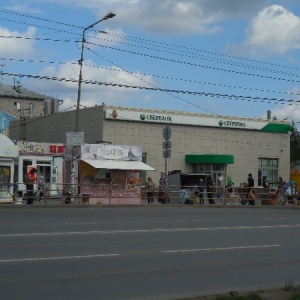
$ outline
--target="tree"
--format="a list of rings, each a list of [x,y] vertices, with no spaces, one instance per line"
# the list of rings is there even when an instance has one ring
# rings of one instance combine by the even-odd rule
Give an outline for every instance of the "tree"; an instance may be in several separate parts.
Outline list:
[[[297,165],[299,165],[300,163],[300,133],[297,129],[294,122],[292,122],[292,128],[293,128],[292,132],[290,136],[290,161],[291,169]]]

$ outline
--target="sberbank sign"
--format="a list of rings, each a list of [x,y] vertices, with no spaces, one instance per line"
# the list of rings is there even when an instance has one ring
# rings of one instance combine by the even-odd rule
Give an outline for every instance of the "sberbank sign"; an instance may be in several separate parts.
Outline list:
[[[158,121],[169,122],[173,122],[171,116],[166,116],[145,114],[140,114],[140,118],[142,121],[146,120],[151,121]]]
[[[226,121],[220,120],[219,122],[219,126],[237,127],[246,127],[246,123],[242,122],[234,121]]]

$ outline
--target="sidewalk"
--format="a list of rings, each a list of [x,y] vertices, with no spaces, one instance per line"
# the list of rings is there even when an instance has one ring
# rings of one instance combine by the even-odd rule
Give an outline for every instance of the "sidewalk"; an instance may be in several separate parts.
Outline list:
[[[199,208],[204,207],[227,208],[272,208],[300,209],[300,205],[286,205],[288,206],[280,205],[262,205],[260,200],[256,200],[256,205],[243,205],[240,203],[236,204],[231,202],[227,205],[222,203],[220,199],[215,200],[215,204],[208,204],[207,200],[204,204],[195,203],[193,204],[167,203],[163,204],[158,202],[156,198],[154,201],[154,204],[148,204],[148,200],[146,198],[142,198],[141,203],[137,205],[131,204],[127,206],[161,207],[190,207]],[[26,200],[22,200],[22,204],[17,204],[15,201],[11,204],[0,204],[0,207],[28,207],[28,208],[33,207],[85,207],[125,207],[128,205],[120,204],[112,205],[90,204],[80,204],[72,202],[68,204],[63,203],[61,198],[52,198],[50,197],[41,201],[35,200],[33,205],[27,205]]]

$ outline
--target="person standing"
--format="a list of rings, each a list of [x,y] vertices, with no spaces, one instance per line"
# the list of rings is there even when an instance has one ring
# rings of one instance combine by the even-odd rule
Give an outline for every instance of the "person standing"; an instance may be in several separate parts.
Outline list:
[[[213,180],[211,176],[210,175],[207,179],[206,184],[206,192],[209,203],[210,204],[215,204],[213,197],[214,191],[214,184]]]
[[[154,199],[155,185],[152,180],[152,177],[148,177],[148,181],[146,182],[146,186],[147,194],[148,204],[152,204],[154,203]]]
[[[269,188],[269,186],[267,180],[267,176],[263,176],[263,198],[266,198],[264,199],[268,198]]]
[[[44,177],[42,176],[40,176],[37,180],[39,195],[38,200],[39,198],[40,203],[41,202],[43,197],[44,197],[44,187],[45,189]]]
[[[277,185],[277,189],[276,194],[278,194],[278,204],[281,205],[282,205],[284,201],[283,197],[284,193],[284,187],[285,185],[282,177],[279,177],[278,180]]]
[[[254,180],[252,176],[252,173],[250,173],[249,172],[247,181],[248,195],[248,204],[251,205],[255,205],[254,192]]]
[[[163,204],[165,203],[166,199],[166,189],[167,181],[165,175],[165,173],[163,172],[161,172],[161,176],[159,180],[159,187],[158,198],[158,202],[159,202]]]
[[[32,168],[25,176],[26,176],[26,186],[27,204],[29,205],[33,204],[34,192],[34,184],[36,180],[37,169],[36,168]]]
[[[199,192],[200,204],[204,204],[204,192],[205,184],[203,180],[204,179],[200,179],[199,181],[198,188]]]
[[[288,184],[291,188],[291,195],[294,196],[295,194],[295,188],[296,186],[294,181],[292,177],[291,176],[289,183]]]

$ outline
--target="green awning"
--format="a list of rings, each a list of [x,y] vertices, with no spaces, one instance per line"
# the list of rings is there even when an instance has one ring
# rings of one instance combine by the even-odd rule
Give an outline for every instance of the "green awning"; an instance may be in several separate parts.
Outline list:
[[[286,133],[291,132],[292,130],[292,126],[289,124],[283,124],[269,123],[261,129],[261,131],[266,132]]]
[[[186,154],[185,156],[185,160],[186,164],[233,164],[234,162],[234,156],[232,155],[228,155],[208,154]]]

